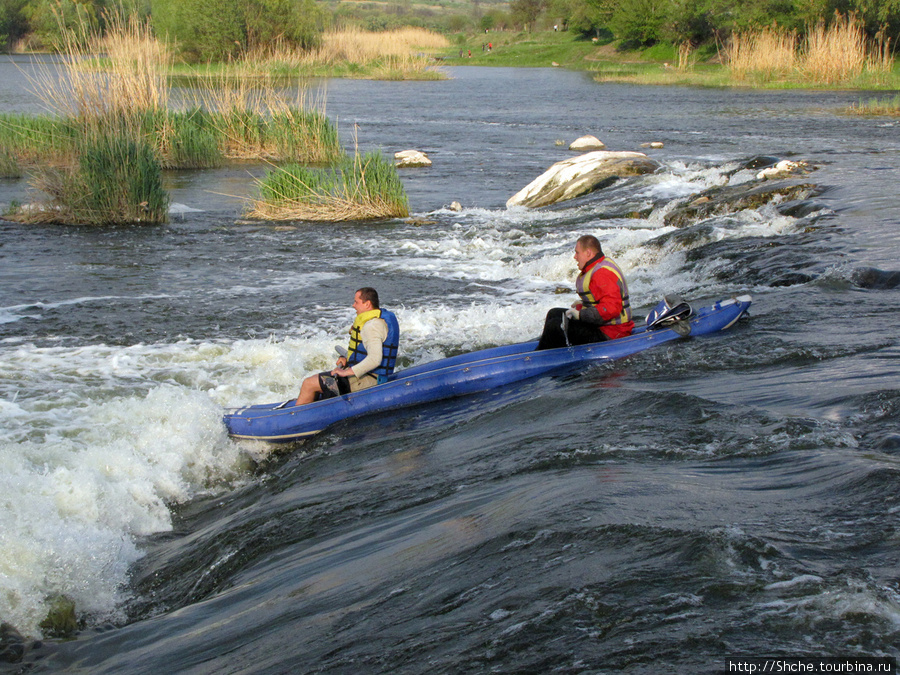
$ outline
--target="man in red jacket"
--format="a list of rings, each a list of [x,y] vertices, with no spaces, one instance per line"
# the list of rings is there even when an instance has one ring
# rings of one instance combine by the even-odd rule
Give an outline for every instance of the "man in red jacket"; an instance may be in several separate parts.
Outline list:
[[[632,318],[627,285],[622,271],[611,258],[604,256],[599,240],[592,235],[584,235],[576,241],[574,258],[580,270],[576,283],[576,290],[582,300],[568,308],[553,308],[546,314],[545,325],[537,349],[548,349],[608,340],[630,335],[634,326]]]

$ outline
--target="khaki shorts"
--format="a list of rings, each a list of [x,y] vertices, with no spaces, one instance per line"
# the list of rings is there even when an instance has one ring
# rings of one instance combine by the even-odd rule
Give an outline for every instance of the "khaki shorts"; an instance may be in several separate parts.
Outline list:
[[[328,372],[323,372],[319,374],[319,383],[322,391],[320,399],[325,399],[363,390],[375,385],[378,381],[375,375],[368,374],[360,378],[353,376],[333,376]]]

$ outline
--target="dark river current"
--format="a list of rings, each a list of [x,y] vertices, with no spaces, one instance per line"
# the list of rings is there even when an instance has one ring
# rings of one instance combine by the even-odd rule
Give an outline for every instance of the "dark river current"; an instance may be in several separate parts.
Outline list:
[[[556,69],[454,68],[439,82],[330,81],[321,91],[347,149],[423,150],[434,166],[401,171],[414,218],[380,223],[268,224],[243,220],[243,204],[263,166],[167,174],[173,216],[166,226],[87,228],[0,223],[0,620],[0,673],[678,673],[734,672],[734,659],[769,656],[796,659],[900,657],[900,120],[845,116],[860,93],[691,89],[599,84],[588,75]],[[699,305],[736,295],[753,295],[750,317],[722,334],[674,343],[574,375],[529,380],[512,388],[351,421],[287,449],[229,440],[220,419],[226,407],[287,399],[307,374],[329,367],[353,317],[353,291],[371,284],[400,320],[402,366],[538,336],[546,310],[573,302],[573,240],[594,233],[628,276],[635,313],[643,315],[667,292]],[[544,210],[506,209],[505,201],[555,162],[574,156],[566,146],[583,134],[598,136],[610,150],[642,150],[664,166],[652,175],[623,180],[585,198]],[[673,224],[665,217],[713,187],[757,184],[751,158],[805,160],[811,171],[792,180],[814,186],[803,199],[777,199]],[[0,63],[0,110],[35,113],[41,110],[16,64]],[[73,639],[61,640],[40,625],[60,596],[74,602],[79,625]],[[0,182],[0,205],[31,199],[27,180]]]

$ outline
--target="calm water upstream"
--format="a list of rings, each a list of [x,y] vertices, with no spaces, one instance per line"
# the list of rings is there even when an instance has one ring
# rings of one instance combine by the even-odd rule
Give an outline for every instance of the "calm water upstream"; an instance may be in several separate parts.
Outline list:
[[[725,673],[728,656],[900,656],[900,121],[840,115],[859,93],[727,91],[597,84],[586,75],[558,70],[454,68],[444,82],[330,81],[326,106],[347,147],[426,150],[435,165],[402,173],[415,220],[363,224],[279,226],[244,222],[240,210],[259,166],[170,174],[173,221],[162,227],[39,227],[0,222],[0,619],[8,625],[0,644],[0,672],[143,673]],[[224,407],[286,399],[305,375],[328,366],[352,316],[352,291],[373,284],[401,319],[403,365],[536,336],[547,308],[572,301],[574,238],[593,232],[626,271],[639,315],[671,291],[697,303],[750,292],[755,299],[750,318],[720,336],[680,342],[572,377],[538,379],[504,391],[403,410],[334,427],[312,440],[275,455],[262,445],[230,442],[220,421]],[[618,151],[661,140],[665,148],[646,151],[665,166],[655,175],[631,179],[564,206],[537,212],[504,208],[508,198],[568,152],[566,144],[588,132]],[[808,160],[821,194],[798,205],[773,202],[672,228],[663,217],[710,187],[754,180],[741,163],[757,155]],[[41,108],[13,63],[0,62],[0,110],[38,112]],[[40,624],[58,594],[74,600],[82,626],[74,640],[44,636]],[[1,181],[0,206],[29,198],[26,181]]]

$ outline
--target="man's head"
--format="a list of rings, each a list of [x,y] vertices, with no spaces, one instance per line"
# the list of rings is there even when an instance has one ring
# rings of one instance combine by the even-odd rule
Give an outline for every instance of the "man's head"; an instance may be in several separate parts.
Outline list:
[[[601,245],[598,239],[592,235],[585,235],[576,240],[574,258],[578,266],[579,270],[583,270],[586,264],[598,256],[603,256]]]
[[[375,309],[379,309],[379,299],[377,291],[373,288],[369,287],[364,287],[356,291],[354,299],[353,307],[358,314]]]

